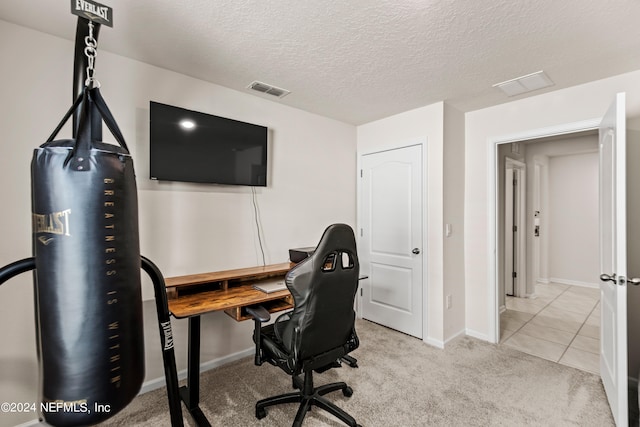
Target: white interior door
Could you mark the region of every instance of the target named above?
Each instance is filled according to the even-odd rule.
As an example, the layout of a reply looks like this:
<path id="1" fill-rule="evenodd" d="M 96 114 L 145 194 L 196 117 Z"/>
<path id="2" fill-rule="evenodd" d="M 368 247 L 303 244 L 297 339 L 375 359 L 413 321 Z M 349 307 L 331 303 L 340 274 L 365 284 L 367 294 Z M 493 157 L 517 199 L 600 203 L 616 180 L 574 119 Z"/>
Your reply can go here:
<path id="1" fill-rule="evenodd" d="M 362 317 L 419 338 L 423 335 L 423 294 L 422 271 L 424 249 L 422 243 L 422 145 L 417 145 L 364 155 L 361 164 L 361 224 L 359 250 L 362 273 L 370 277 L 362 282 Z"/>
<path id="2" fill-rule="evenodd" d="M 505 163 L 504 232 L 504 272 L 505 294 L 511 296 L 522 297 L 526 296 L 526 244 L 525 233 L 526 173 L 526 164 L 510 158 L 506 158 Z"/>
<path id="3" fill-rule="evenodd" d="M 515 188 L 514 181 L 514 169 L 507 167 L 505 170 L 505 194 L 504 239 L 505 243 L 504 248 L 504 274 L 505 292 L 507 296 L 515 296 L 515 281 L 514 272 L 516 272 L 515 252 L 514 216 L 515 212 L 514 199 L 514 192 Z"/>
<path id="4" fill-rule="evenodd" d="M 626 140 L 625 93 L 617 94 L 615 101 L 604 116 L 599 130 L 600 150 L 600 216 L 601 300 L 601 334 L 600 373 L 614 418 L 618 426 L 628 426 L 627 365 L 627 323 L 626 254 L 626 186 L 625 149 Z"/>

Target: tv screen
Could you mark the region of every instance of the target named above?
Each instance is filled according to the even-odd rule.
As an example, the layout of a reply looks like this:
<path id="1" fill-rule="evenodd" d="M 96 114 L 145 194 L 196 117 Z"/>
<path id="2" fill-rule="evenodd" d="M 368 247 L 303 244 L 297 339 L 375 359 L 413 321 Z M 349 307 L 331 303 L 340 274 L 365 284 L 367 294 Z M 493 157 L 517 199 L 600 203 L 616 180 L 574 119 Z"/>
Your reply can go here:
<path id="1" fill-rule="evenodd" d="M 180 108 L 151 101 L 150 106 L 150 179 L 157 180 L 255 186 L 267 186 L 267 131 L 266 127 Z"/>

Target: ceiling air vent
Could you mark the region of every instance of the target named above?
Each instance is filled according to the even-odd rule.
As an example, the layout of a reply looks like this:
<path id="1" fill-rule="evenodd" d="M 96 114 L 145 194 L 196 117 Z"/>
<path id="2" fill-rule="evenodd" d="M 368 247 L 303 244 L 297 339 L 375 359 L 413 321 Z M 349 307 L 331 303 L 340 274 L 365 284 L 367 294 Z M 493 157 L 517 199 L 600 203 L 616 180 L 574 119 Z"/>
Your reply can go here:
<path id="1" fill-rule="evenodd" d="M 288 90 L 276 87 L 272 85 L 257 81 L 254 81 L 246 88 L 281 98 L 291 93 Z"/>
<path id="2" fill-rule="evenodd" d="M 542 71 L 538 71 L 527 75 L 492 85 L 502 90 L 506 95 L 510 97 L 548 87 L 554 85 L 553 81 Z"/>

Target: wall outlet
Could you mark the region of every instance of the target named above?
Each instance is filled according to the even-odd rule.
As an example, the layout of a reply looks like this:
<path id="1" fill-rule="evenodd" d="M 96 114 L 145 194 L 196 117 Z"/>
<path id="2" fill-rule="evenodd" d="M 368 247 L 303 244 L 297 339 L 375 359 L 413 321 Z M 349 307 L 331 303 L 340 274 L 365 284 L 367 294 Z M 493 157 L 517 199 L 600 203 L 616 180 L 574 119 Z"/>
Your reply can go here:
<path id="1" fill-rule="evenodd" d="M 446 298 L 446 308 L 449 309 L 452 307 L 452 297 L 451 295 L 447 295 Z"/>

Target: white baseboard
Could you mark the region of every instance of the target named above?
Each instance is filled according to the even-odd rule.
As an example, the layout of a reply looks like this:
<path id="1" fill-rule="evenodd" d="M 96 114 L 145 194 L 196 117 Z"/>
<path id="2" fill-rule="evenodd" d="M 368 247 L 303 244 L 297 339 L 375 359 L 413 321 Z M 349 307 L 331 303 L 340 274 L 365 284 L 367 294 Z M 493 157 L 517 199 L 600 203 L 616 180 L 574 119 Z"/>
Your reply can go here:
<path id="1" fill-rule="evenodd" d="M 465 335 L 465 329 L 462 329 L 453 335 L 446 339 L 445 338 L 444 344 L 445 346 L 450 342 L 460 337 Z"/>
<path id="2" fill-rule="evenodd" d="M 550 283 L 549 279 L 547 278 L 538 278 L 536 281 L 537 283 L 546 284 Z"/>
<path id="3" fill-rule="evenodd" d="M 435 347 L 440 349 L 444 349 L 444 343 L 442 340 L 438 340 L 428 337 L 422 340 L 427 344 Z"/>
<path id="4" fill-rule="evenodd" d="M 213 369 L 246 357 L 253 355 L 255 350 L 253 347 L 245 350 L 238 352 L 216 359 L 201 363 L 200 368 L 200 373 Z M 165 376 L 160 377 L 144 382 L 139 393 L 139 394 L 143 394 L 166 386 Z M 178 380 L 184 380 L 187 376 L 187 370 L 185 369 L 178 372 Z"/>
<path id="5" fill-rule="evenodd" d="M 501 305 L 499 308 L 499 314 L 501 314 L 505 312 L 506 310 L 506 305 Z"/>
<path id="6" fill-rule="evenodd" d="M 428 337 L 423 340 L 427 344 L 435 347 L 440 349 L 444 349 L 445 345 L 458 338 L 466 335 L 486 341 L 489 341 L 487 336 L 468 329 L 462 329 L 445 340 L 438 340 Z"/>
<path id="7" fill-rule="evenodd" d="M 39 421 L 40 420 L 36 419 L 31 421 L 14 426 L 15 427 L 33 427 L 38 426 L 45 427 L 49 427 L 49 425 Z"/>
<path id="8" fill-rule="evenodd" d="M 491 342 L 488 335 L 479 332 L 468 328 L 465 331 L 466 335 L 467 335 L 474 338 L 488 342 Z"/>
<path id="9" fill-rule="evenodd" d="M 549 278 L 550 282 L 569 285 L 576 286 L 591 288 L 598 288 L 599 290 L 600 285 L 597 283 L 579 281 L 567 279 L 557 278 Z"/>

